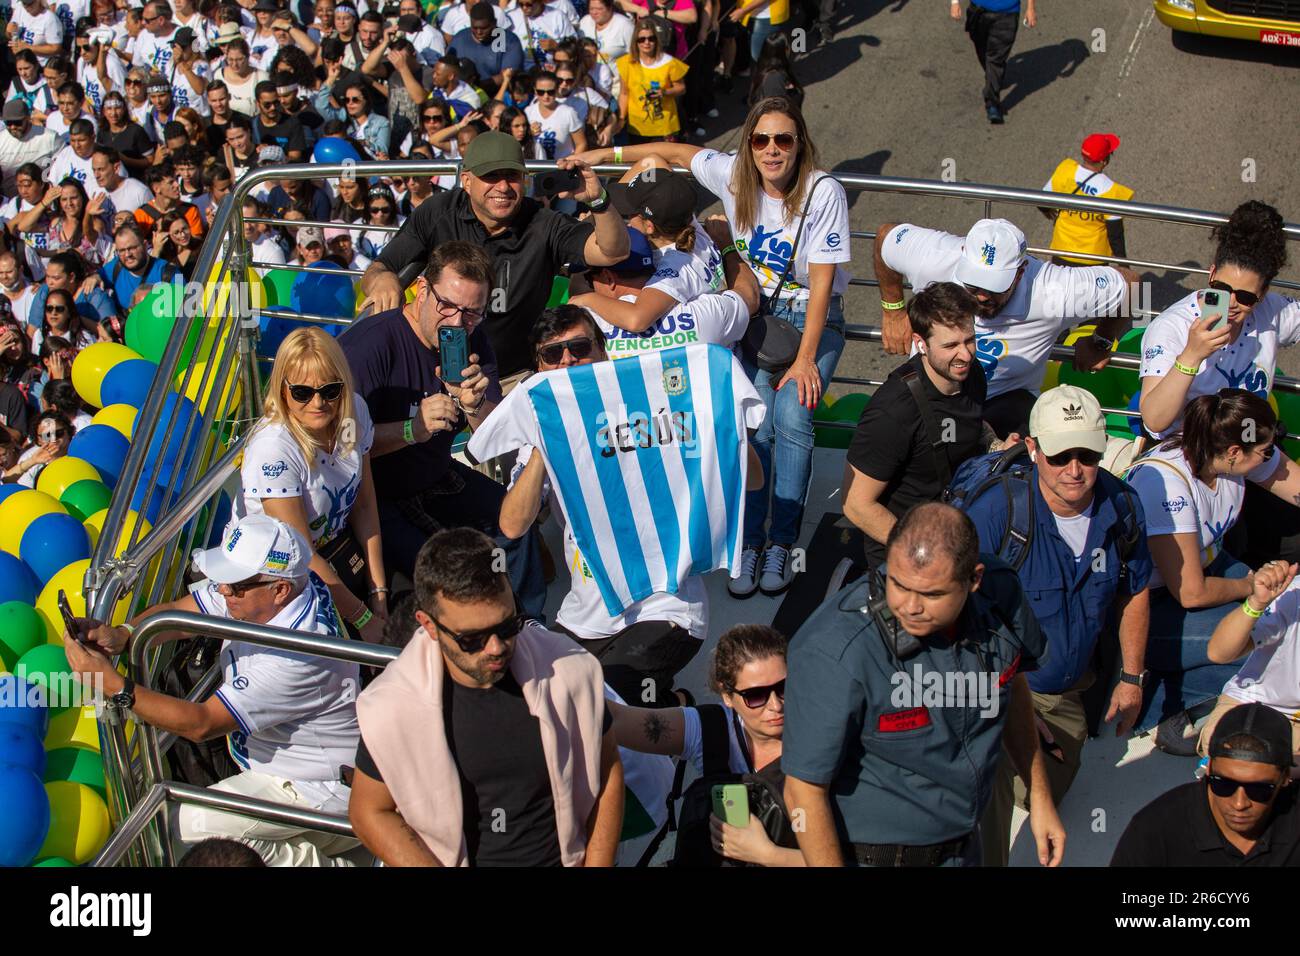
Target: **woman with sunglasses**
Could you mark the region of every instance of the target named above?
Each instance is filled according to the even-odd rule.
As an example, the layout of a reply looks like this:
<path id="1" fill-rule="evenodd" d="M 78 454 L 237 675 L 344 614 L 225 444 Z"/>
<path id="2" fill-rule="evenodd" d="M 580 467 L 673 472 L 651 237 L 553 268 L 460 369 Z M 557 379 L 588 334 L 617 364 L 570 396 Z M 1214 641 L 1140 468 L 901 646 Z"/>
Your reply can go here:
<path id="1" fill-rule="evenodd" d="M 151 159 L 155 146 L 142 126 L 131 117 L 126 98 L 120 92 L 112 91 L 105 95 L 102 108 L 104 122 L 100 124 L 96 139 L 98 145 L 112 148 L 118 151 L 122 162 L 131 176 L 141 176 L 152 164 Z M 138 87 L 143 93 L 144 87 L 141 82 Z M 127 84 L 132 82 L 128 76 Z"/>
<path id="2" fill-rule="evenodd" d="M 1241 389 L 1226 389 L 1217 394 L 1199 396 L 1186 407 L 1181 430 L 1136 461 L 1124 476 L 1140 499 L 1147 523 L 1148 543 L 1155 566 L 1150 582 L 1151 608 L 1146 662 L 1158 689 L 1149 703 L 1147 726 L 1165 717 L 1171 718 L 1157 736 L 1157 745 L 1176 753 L 1190 754 L 1194 738 L 1186 734 L 1191 723 L 1184 711 L 1217 696 L 1238 665 L 1213 663 L 1207 654 L 1209 640 L 1218 622 L 1253 592 L 1252 570 L 1225 549 L 1225 536 L 1242 515 L 1248 481 L 1287 501 L 1300 492 L 1300 468 L 1273 448 L 1278 420 L 1266 400 Z"/>
<path id="3" fill-rule="evenodd" d="M 34 488 L 39 475 L 49 463 L 65 455 L 73 433 L 72 425 L 64 414 L 54 411 L 45 411 L 36 417 L 32 430 L 33 445 L 24 452 L 10 471 L 6 473 L 6 480 L 16 482 L 26 488 Z"/>
<path id="4" fill-rule="evenodd" d="M 377 186 L 371 188 L 367 194 L 367 224 L 373 226 L 400 226 L 404 219 L 398 215 L 396 201 L 392 193 L 387 187 Z M 396 233 L 384 230 L 370 228 L 361 233 L 357 243 L 359 252 L 373 261 L 378 258 Z"/>
<path id="5" fill-rule="evenodd" d="M 732 773 L 779 777 L 784 725 L 784 693 L 787 670 L 785 637 L 765 625 L 741 624 L 720 635 L 709 668 L 709 688 L 721 697 L 726 726 L 728 770 Z M 614 720 L 614 730 L 619 746 L 639 752 L 667 755 L 690 761 L 697 773 L 703 773 L 704 737 L 700 708 L 693 706 L 652 710 L 611 702 L 607 703 Z M 749 827 L 737 828 L 715 817 L 710 820 L 713 850 L 730 859 L 761 866 L 797 867 L 806 865 L 800 850 L 775 846 L 756 817 L 751 814 Z"/>
<path id="6" fill-rule="evenodd" d="M 685 93 L 688 68 L 684 62 L 662 51 L 657 32 L 648 19 L 638 21 L 634 38 L 635 49 L 617 61 L 616 66 L 621 82 L 618 101 L 618 124 L 615 131 L 624 131 L 629 142 L 633 144 L 660 141 L 675 142 L 681 128 L 676 100 Z"/>
<path id="7" fill-rule="evenodd" d="M 34 354 L 40 355 L 43 343 L 54 336 L 63 339 L 76 352 L 96 342 L 98 337 L 88 329 L 76 309 L 73 297 L 69 292 L 60 289 L 49 291 L 45 297 L 44 312 L 40 325 L 33 336 L 32 349 Z"/>
<path id="8" fill-rule="evenodd" d="M 128 72 L 124 84 L 124 91 L 127 108 L 127 114 L 132 121 L 138 124 L 143 128 L 149 120 L 149 115 L 152 109 L 152 105 L 149 99 L 147 89 L 149 74 L 147 70 L 140 68 L 134 68 Z"/>
<path id="9" fill-rule="evenodd" d="M 742 152 L 727 154 L 683 144 L 660 144 L 590 151 L 576 158 L 588 163 L 635 162 L 655 154 L 674 166 L 688 166 L 699 183 L 721 198 L 732 233 L 755 273 L 774 317 L 790 321 L 803 333 L 798 353 L 789 369 L 781 373 L 764 371 L 746 360 L 746 367 L 768 408 L 766 420 L 752 440 L 768 480 L 761 491 L 751 492 L 746 503 L 742 573 L 730 583 L 731 594 L 743 598 L 760 587 L 767 593 L 779 593 L 794 579 L 789 553 L 798 538 L 812 470 L 813 412 L 824 394 L 844 346 L 842 296 L 849 282 L 848 202 L 843 186 L 819 170 L 817 152 L 801 112 L 786 98 L 764 98 L 751 109 L 742 130 Z M 771 488 L 771 529 L 767 529 Z"/>
<path id="10" fill-rule="evenodd" d="M 152 236 L 153 256 L 174 263 L 179 269 L 184 280 L 188 282 L 192 278 L 203 238 L 194 236 L 184 215 L 178 210 L 173 210 L 165 214 L 156 224 Z"/>
<path id="11" fill-rule="evenodd" d="M 331 114 L 335 118 L 348 120 L 348 136 L 364 145 L 366 151 L 376 160 L 386 160 L 389 154 L 391 134 L 391 124 L 387 118 L 372 111 L 370 98 L 366 82 L 359 80 L 350 80 L 342 91 L 342 115 L 337 111 Z"/>
<path id="12" fill-rule="evenodd" d="M 388 597 L 370 456 L 374 430 L 365 401 L 354 392 L 350 368 L 336 341 L 318 327 L 294 329 L 280 344 L 269 380 L 263 416 L 250 434 L 241 471 L 244 491 L 233 512 L 236 520 L 247 514 L 266 513 L 291 525 L 312 540 L 315 550 L 310 567 L 329 587 L 341 617 L 367 641 L 381 642 Z"/>

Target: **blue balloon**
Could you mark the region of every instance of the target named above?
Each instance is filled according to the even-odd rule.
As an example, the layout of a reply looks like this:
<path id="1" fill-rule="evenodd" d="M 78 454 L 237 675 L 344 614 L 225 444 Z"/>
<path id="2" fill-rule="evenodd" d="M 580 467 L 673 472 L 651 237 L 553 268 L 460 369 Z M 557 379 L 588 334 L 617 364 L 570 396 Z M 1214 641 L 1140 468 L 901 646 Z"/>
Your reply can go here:
<path id="1" fill-rule="evenodd" d="M 17 726 L 43 741 L 48 728 L 48 709 L 45 704 L 47 699 L 45 691 L 40 685 L 32 684 L 13 674 L 2 674 L 0 678 L 0 727 Z"/>
<path id="2" fill-rule="evenodd" d="M 161 415 L 148 447 L 143 478 L 155 485 L 169 485 L 175 471 L 179 468 L 178 478 L 183 478 L 203 438 L 202 420 L 193 401 L 176 393 L 169 393 L 164 399 Z"/>
<path id="3" fill-rule="evenodd" d="M 48 798 L 40 777 L 25 767 L 0 764 L 0 805 L 6 809 L 0 816 L 0 867 L 24 867 L 31 863 L 43 844 L 50 826 L 50 808 Z"/>
<path id="4" fill-rule="evenodd" d="M 0 551 L 0 603 L 18 601 L 29 604 L 34 604 L 38 593 L 38 584 L 33 573 L 22 560 L 6 552 Z"/>
<path id="5" fill-rule="evenodd" d="M 354 316 L 356 303 L 355 277 L 349 274 L 332 275 L 305 272 L 299 274 L 295 279 L 290 291 L 290 307 L 293 312 L 318 315 L 333 318 L 349 319 Z M 323 260 L 315 266 L 327 268 L 340 268 L 328 260 Z M 337 327 L 331 330 L 337 335 Z"/>
<path id="6" fill-rule="evenodd" d="M 17 483 L 5 483 L 0 485 L 0 502 L 2 502 L 11 495 L 23 490 L 28 490 L 26 487 Z"/>
<path id="7" fill-rule="evenodd" d="M 0 766 L 5 764 L 26 768 L 43 779 L 46 765 L 46 754 L 42 740 L 26 729 L 17 724 L 0 724 Z"/>
<path id="8" fill-rule="evenodd" d="M 313 162 L 324 163 L 341 163 L 347 160 L 358 162 L 362 159 L 353 145 L 345 139 L 338 137 L 324 137 L 316 143 L 312 155 Z"/>
<path id="9" fill-rule="evenodd" d="M 101 387 L 101 396 L 105 407 L 112 404 L 125 404 L 138 408 L 143 405 L 158 369 L 156 364 L 144 358 L 125 360 L 112 367 L 104 377 Z"/>
<path id="10" fill-rule="evenodd" d="M 76 517 L 62 513 L 51 513 L 43 515 L 32 521 L 22 535 L 20 543 L 20 556 L 37 578 L 42 586 L 61 570 L 74 562 L 91 557 L 91 545 L 88 531 Z"/>
<path id="11" fill-rule="evenodd" d="M 84 427 L 75 434 L 69 446 L 68 454 L 83 459 L 94 466 L 108 487 L 113 488 L 118 480 L 130 446 L 127 438 L 116 429 L 104 424 L 91 424 Z"/>

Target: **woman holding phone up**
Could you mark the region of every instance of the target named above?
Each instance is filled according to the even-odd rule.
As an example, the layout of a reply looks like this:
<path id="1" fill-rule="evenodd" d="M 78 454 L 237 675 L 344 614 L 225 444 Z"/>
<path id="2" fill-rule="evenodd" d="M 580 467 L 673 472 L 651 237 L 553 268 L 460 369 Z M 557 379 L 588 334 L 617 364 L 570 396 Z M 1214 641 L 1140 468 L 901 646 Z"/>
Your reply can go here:
<path id="1" fill-rule="evenodd" d="M 767 407 L 767 417 L 752 440 L 767 479 L 762 490 L 750 492 L 746 501 L 742 562 L 739 576 L 729 582 L 731 594 L 744 598 L 760 588 L 769 595 L 782 592 L 794 578 L 790 551 L 798 539 L 811 476 L 814 439 L 813 412 L 824 394 L 844 346 L 842 295 L 851 277 L 843 266 L 850 261 L 848 207 L 845 191 L 836 180 L 818 169 L 817 151 L 800 110 L 785 97 L 770 97 L 755 103 L 746 120 L 738 155 L 682 144 L 660 143 L 589 151 L 576 157 L 587 163 L 635 162 L 655 154 L 675 166 L 688 166 L 698 182 L 721 199 L 735 240 L 734 246 L 754 269 L 772 317 L 790 321 L 802 334 L 797 354 L 787 371 L 763 371 L 747 356 L 745 366 Z M 771 494 L 771 528 L 767 528 Z"/>

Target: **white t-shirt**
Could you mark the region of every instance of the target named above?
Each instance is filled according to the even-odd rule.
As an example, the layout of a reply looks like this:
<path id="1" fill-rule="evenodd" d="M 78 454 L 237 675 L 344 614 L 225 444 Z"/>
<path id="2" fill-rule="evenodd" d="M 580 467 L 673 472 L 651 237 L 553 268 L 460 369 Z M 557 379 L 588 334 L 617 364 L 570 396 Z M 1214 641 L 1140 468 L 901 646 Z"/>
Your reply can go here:
<path id="1" fill-rule="evenodd" d="M 582 35 L 597 40 L 599 56 L 608 63 L 613 63 L 632 49 L 635 27 L 632 19 L 620 13 L 614 13 L 604 28 L 598 28 L 590 15 L 584 16 L 579 25 Z"/>
<path id="2" fill-rule="evenodd" d="M 250 52 L 249 60 L 255 70 L 269 72 L 273 61 L 281 46 L 273 34 L 266 36 L 259 35 L 255 32 L 247 38 Z"/>
<path id="3" fill-rule="evenodd" d="M 39 255 L 37 250 L 44 250 L 48 244 L 48 232 L 44 226 L 49 224 L 47 219 L 44 224 L 30 232 L 21 232 L 18 236 L 25 250 L 25 258 L 35 280 L 39 282 L 45 277 L 45 259 Z M 33 204 L 14 195 L 0 206 L 0 226 L 3 226 L 20 214 L 33 208 Z"/>
<path id="4" fill-rule="evenodd" d="M 1026 271 L 1003 309 L 991 319 L 976 315 L 977 356 L 986 373 L 989 399 L 1018 388 L 1039 393 L 1051 350 L 1061 332 L 1086 319 L 1119 314 L 1126 297 L 1126 284 L 1121 274 L 1111 266 L 1067 267 L 1046 263 L 1031 256 L 1027 258 Z M 937 282 L 956 281 L 955 274 L 965 237 L 904 223 L 890 232 L 880 248 L 884 264 L 905 276 L 915 292 Z"/>
<path id="5" fill-rule="evenodd" d="M 612 616 L 608 613 L 595 579 L 583 557 L 561 508 L 551 508 L 552 515 L 563 530 L 564 552 L 571 583 L 555 620 L 580 638 L 594 640 L 611 636 L 640 621 L 662 621 L 679 625 L 701 641 L 708 635 L 708 614 L 707 591 L 700 576 L 690 576 L 683 581 L 677 594 L 657 592 L 630 606 L 620 615 Z M 511 482 L 511 487 L 534 452 L 534 447 L 526 445 L 520 448 Z M 551 497 L 551 484 L 548 476 L 544 481 L 543 503 Z"/>
<path id="6" fill-rule="evenodd" d="M 252 260 L 260 275 L 264 275 L 268 268 L 283 265 L 287 262 L 284 250 L 280 243 L 267 234 L 263 234 L 251 244 Z"/>
<path id="7" fill-rule="evenodd" d="M 102 81 L 94 64 L 87 62 L 83 57 L 78 57 L 76 65 L 77 80 L 82 84 L 96 114 L 102 110 L 103 98 L 110 91 L 122 91 L 125 87 L 126 68 L 115 51 L 109 50 L 105 57 L 105 69 L 110 82 L 106 86 Z"/>
<path id="8" fill-rule="evenodd" d="M 66 143 L 70 130 L 70 125 L 61 112 L 56 110 L 47 116 L 46 129 L 58 135 Z M 98 123 L 94 116 L 83 110 L 76 119 L 85 119 L 90 122 L 96 133 L 98 129 Z"/>
<path id="9" fill-rule="evenodd" d="M 1197 534 L 1200 542 L 1202 568 L 1208 567 L 1219 554 L 1222 539 L 1240 517 L 1244 495 L 1244 479 L 1239 476 L 1218 475 L 1213 490 L 1191 473 L 1191 468 L 1180 448 L 1159 447 L 1141 458 L 1125 476 L 1141 501 L 1146 520 L 1148 537 L 1175 534 Z M 1154 589 L 1164 584 L 1159 568 L 1153 566 L 1149 587 Z M 1275 468 L 1281 462 L 1277 455 L 1259 467 Z"/>
<path id="10" fill-rule="evenodd" d="M 440 30 L 447 36 L 454 37 L 457 33 L 471 25 L 469 13 L 472 3 L 463 2 L 449 6 L 445 5 L 439 9 L 437 16 Z M 503 8 L 496 4 L 491 4 L 497 26 L 504 30 L 512 29 L 509 17 Z"/>
<path id="11" fill-rule="evenodd" d="M 131 120 L 144 128 L 148 133 L 148 128 L 150 124 L 150 115 L 152 111 L 152 107 L 150 102 L 147 98 L 142 104 L 137 105 L 131 104 L 128 100 L 128 112 Z"/>
<path id="12" fill-rule="evenodd" d="M 1251 637 L 1255 647 L 1240 671 L 1229 680 L 1222 690 L 1225 695 L 1244 703 L 1259 702 L 1278 710 L 1290 719 L 1300 717 L 1300 579 L 1297 579 L 1279 596 L 1253 625 Z"/>
<path id="13" fill-rule="evenodd" d="M 21 3 L 14 3 L 11 20 L 18 27 L 13 39 L 34 45 L 62 44 L 64 35 L 63 25 L 57 14 L 48 8 L 35 15 L 30 14 Z M 51 57 L 37 54 L 38 60 L 43 68 Z"/>
<path id="14" fill-rule="evenodd" d="M 57 101 L 54 93 L 42 75 L 34 86 L 20 89 L 17 77 L 10 85 L 5 96 L 5 101 L 13 99 L 22 99 L 33 113 L 38 112 L 48 114 L 57 111 Z"/>
<path id="15" fill-rule="evenodd" d="M 593 310 L 588 309 L 605 335 L 606 352 L 611 360 L 629 358 L 647 352 L 697 343 L 707 343 L 732 346 L 745 334 L 750 317 L 748 307 L 736 292 L 729 290 L 722 293 L 701 295 L 672 310 L 643 332 L 632 332 L 615 327 Z M 623 296 L 622 301 L 636 301 L 632 296 Z"/>
<path id="16" fill-rule="evenodd" d="M 178 28 L 172 23 L 169 31 L 163 36 L 158 36 L 147 29 L 142 29 L 137 36 L 133 52 L 133 64 L 158 73 L 165 78 L 170 77 L 173 59 L 171 42 Z"/>
<path id="17" fill-rule="evenodd" d="M 201 94 L 193 85 L 187 75 L 178 68 L 170 78 L 173 99 L 176 109 L 187 107 L 195 109 L 202 117 L 211 116 L 211 110 L 205 95 Z M 197 77 L 206 81 L 210 76 L 208 64 L 200 60 L 194 63 L 192 68 Z"/>
<path id="18" fill-rule="evenodd" d="M 1084 514 L 1072 516 L 1063 516 L 1052 513 L 1058 532 L 1075 557 L 1076 562 L 1080 560 L 1083 554 L 1085 547 L 1092 514 L 1095 509 L 1095 500 L 1093 504 Z"/>
<path id="19" fill-rule="evenodd" d="M 535 159 L 551 161 L 570 156 L 574 151 L 573 133 L 583 130 L 583 122 L 572 107 L 558 104 L 549 116 L 544 116 L 538 103 L 535 101 L 526 107 L 525 114 L 530 123 L 539 123 L 542 131 L 534 137 Z"/>
<path id="20" fill-rule="evenodd" d="M 60 337 L 71 340 L 72 349 L 79 351 L 96 343 L 96 337 L 80 325 L 80 321 L 78 318 L 78 326 L 74 329 L 70 329 L 71 335 L 65 333 Z M 38 355 L 45 339 L 44 331 L 37 327 L 32 340 L 31 351 L 34 356 Z"/>
<path id="21" fill-rule="evenodd" d="M 694 707 L 684 707 L 683 712 L 683 744 L 682 758 L 692 764 L 697 773 L 704 774 L 703 762 L 704 750 L 702 724 L 698 709 Z M 750 763 L 746 756 L 746 749 L 738 737 L 737 727 L 738 719 L 732 709 L 722 704 L 725 713 L 728 738 L 728 769 L 733 773 L 743 774 L 751 771 Z"/>
<path id="22" fill-rule="evenodd" d="M 1223 388 L 1241 388 L 1267 399 L 1273 383 L 1278 349 L 1300 342 L 1300 303 L 1271 291 L 1247 315 L 1236 341 L 1219 350 L 1202 362 L 1188 392 L 1187 403 L 1205 394 L 1216 394 Z M 1195 293 L 1191 293 L 1168 308 L 1154 319 L 1143 334 L 1140 377 L 1162 377 L 1172 372 L 1174 362 L 1186 347 L 1190 328 L 1201 315 Z M 1166 430 L 1151 433 L 1158 439 L 1178 431 L 1182 420 L 1181 414 Z"/>
<path id="23" fill-rule="evenodd" d="M 227 738 L 232 757 L 242 768 L 296 781 L 338 782 L 340 767 L 353 764 L 360 734 L 354 704 L 360 689 L 358 664 L 228 641 L 222 647 L 223 682 L 214 693 L 237 720 L 238 728 Z M 327 587 L 312 573 L 304 590 L 280 611 L 267 625 L 338 638 L 338 617 Z M 225 600 L 212 582 L 204 580 L 190 590 L 202 613 L 216 617 L 229 618 Z"/>
<path id="24" fill-rule="evenodd" d="M 49 168 L 48 179 L 51 184 L 61 184 L 66 177 L 72 177 L 82 184 L 90 196 L 102 191 L 95 180 L 91 165 L 91 158 L 82 158 L 77 155 L 69 144 L 59 151 L 52 160 Z"/>
<path id="25" fill-rule="evenodd" d="M 49 4 L 59 18 L 63 31 L 64 36 L 73 36 L 75 32 L 76 21 L 81 18 L 89 16 L 91 12 L 91 5 L 89 0 L 58 0 L 58 2 Z"/>
<path id="26" fill-rule="evenodd" d="M 246 446 L 241 472 L 243 493 L 234 510 L 234 519 L 263 512 L 262 499 L 302 497 L 313 545 L 318 548 L 332 540 L 346 526 L 361 483 L 363 460 L 373 444 L 374 428 L 364 400 L 354 392 L 357 422 L 356 444 L 343 456 L 319 451 L 309 463 L 287 427 L 280 423 L 263 424 L 255 429 Z"/>
<path id="27" fill-rule="evenodd" d="M 151 202 L 154 198 L 150 189 L 137 179 L 127 177 L 122 180 L 121 185 L 107 194 L 111 208 L 107 210 L 110 218 L 118 212 L 133 212 L 145 204 Z M 98 191 L 104 191 L 96 184 L 94 188 Z"/>
<path id="28" fill-rule="evenodd" d="M 552 62 L 552 55 L 540 49 L 541 42 L 545 40 L 559 41 L 575 35 L 575 26 L 560 10 L 547 6 L 538 17 L 528 18 L 519 8 L 509 12 L 512 25 L 525 51 L 526 63 L 530 66 L 546 64 Z"/>
<path id="29" fill-rule="evenodd" d="M 425 23 L 419 33 L 408 37 L 416 51 L 418 57 L 427 65 L 434 66 L 439 58 L 446 54 L 446 42 L 440 31 L 431 25 Z"/>
<path id="30" fill-rule="evenodd" d="M 36 285 L 32 283 L 26 283 L 15 297 L 10 297 L 6 292 L 5 297 L 8 301 L 11 313 L 16 322 L 22 327 L 33 324 L 39 327 L 41 317 L 36 315 L 36 322 L 32 323 L 29 316 L 32 303 L 35 297 Z"/>
<path id="31" fill-rule="evenodd" d="M 576 34 L 580 21 L 578 13 L 571 0 L 550 0 L 545 5 L 547 10 L 553 10 L 560 13 L 568 20 L 574 29 Z"/>
<path id="32" fill-rule="evenodd" d="M 721 200 L 739 247 L 743 251 L 767 295 L 775 295 L 777 282 L 784 271 L 802 222 L 802 211 L 787 223 L 782 202 L 764 194 L 759 199 L 757 222 L 746 232 L 737 231 L 735 198 L 729 191 L 736 155 L 706 150 L 696 154 L 691 163 L 691 172 L 701 184 Z M 816 187 L 806 225 L 799 237 L 795 263 L 790 272 L 782 297 L 793 296 L 798 302 L 806 301 L 809 294 L 809 263 L 848 263 L 851 257 L 847 198 L 843 187 L 833 179 L 826 179 Z M 850 272 L 837 264 L 831 294 L 842 294 L 848 286 Z M 822 174 L 816 172 L 809 184 L 810 189 Z"/>
<path id="33" fill-rule="evenodd" d="M 655 289 L 671 296 L 679 303 L 686 303 L 706 294 L 720 291 L 724 286 L 721 255 L 699 223 L 695 221 L 695 244 L 691 252 L 685 252 L 672 245 L 652 249 L 655 271 L 642 289 Z"/>

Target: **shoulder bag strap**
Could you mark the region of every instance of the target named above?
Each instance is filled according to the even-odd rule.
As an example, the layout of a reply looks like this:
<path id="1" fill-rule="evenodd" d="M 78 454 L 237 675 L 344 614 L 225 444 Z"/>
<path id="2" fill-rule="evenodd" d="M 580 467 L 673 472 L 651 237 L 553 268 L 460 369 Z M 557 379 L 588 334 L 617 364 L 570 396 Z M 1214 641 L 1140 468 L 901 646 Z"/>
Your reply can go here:
<path id="1" fill-rule="evenodd" d="M 948 487 L 952 478 L 951 468 L 942 443 L 937 421 L 935 419 L 932 406 L 925 394 L 920 374 L 912 367 L 900 374 L 920 411 L 920 415 L 933 458 L 935 470 L 942 489 Z"/>
<path id="2" fill-rule="evenodd" d="M 775 291 L 771 296 L 764 296 L 759 311 L 760 315 L 767 313 L 779 298 L 786 282 L 795 264 L 799 246 L 813 198 L 817 188 L 823 181 L 834 178 L 828 174 L 823 174 L 812 185 L 806 198 L 790 256 L 788 258 L 786 266 L 776 284 Z"/>

